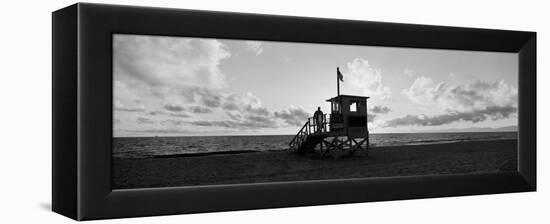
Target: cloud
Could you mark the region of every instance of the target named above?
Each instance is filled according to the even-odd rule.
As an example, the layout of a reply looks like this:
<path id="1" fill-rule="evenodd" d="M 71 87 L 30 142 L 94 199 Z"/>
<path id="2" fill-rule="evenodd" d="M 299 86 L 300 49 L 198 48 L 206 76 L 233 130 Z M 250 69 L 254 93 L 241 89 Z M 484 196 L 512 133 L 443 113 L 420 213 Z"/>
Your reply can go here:
<path id="1" fill-rule="evenodd" d="M 310 115 L 311 114 L 304 109 L 299 107 L 290 107 L 290 108 L 283 110 L 275 112 L 274 113 L 274 117 L 281 119 L 287 124 L 293 126 L 302 126 Z"/>
<path id="2" fill-rule="evenodd" d="M 135 118 L 130 121 L 121 120 L 120 114 L 115 114 L 114 119 L 120 121 L 114 129 L 130 133 L 132 128 L 137 131 L 167 133 L 161 130 L 171 130 L 179 134 L 181 126 L 189 126 L 192 130 L 205 131 L 199 127 L 222 127 L 224 131 L 248 129 L 284 127 L 292 123 L 293 116 L 302 123 L 306 119 L 301 119 L 295 108 L 280 111 L 288 117 L 280 118 L 276 117 L 274 113 L 262 105 L 260 98 L 249 92 L 241 93 L 228 93 L 223 91 L 227 85 L 226 76 L 220 69 L 220 63 L 231 56 L 222 42 L 212 39 L 205 39 L 136 35 L 115 35 L 113 41 L 113 64 L 115 109 L 122 111 L 128 111 L 141 112 L 143 116 Z M 247 49 L 258 55 L 263 53 L 262 42 L 246 42 Z M 213 131 L 221 131 L 214 128 Z"/>
<path id="3" fill-rule="evenodd" d="M 412 70 L 408 69 L 410 68 L 405 68 L 403 72 L 407 77 L 412 77 L 416 76 L 416 72 Z"/>
<path id="4" fill-rule="evenodd" d="M 374 119 L 380 115 L 389 113 L 391 110 L 389 107 L 385 106 L 374 106 L 369 109 L 369 113 L 367 115 L 367 122 L 374 122 Z"/>
<path id="5" fill-rule="evenodd" d="M 280 127 L 277 118 L 267 108 L 263 107 L 260 99 L 252 93 L 249 92 L 240 94 L 236 93 L 226 94 L 217 93 L 219 105 L 219 108 L 225 111 L 225 114 L 229 120 L 204 120 L 186 121 L 187 124 L 205 127 L 220 127 L 230 129 L 239 129 L 272 128 Z"/>
<path id="6" fill-rule="evenodd" d="M 246 49 L 256 54 L 256 55 L 260 55 L 263 51 L 262 44 L 262 42 L 258 41 L 245 41 L 246 47 Z"/>
<path id="7" fill-rule="evenodd" d="M 169 111 L 176 112 L 180 112 L 184 110 L 184 108 L 182 106 L 170 104 L 168 104 L 164 106 L 165 109 Z"/>
<path id="8" fill-rule="evenodd" d="M 221 106 L 223 102 L 224 98 L 223 94 L 216 90 L 211 88 L 190 86 L 184 86 L 176 90 L 162 95 L 176 95 L 175 99 L 171 99 L 174 101 L 179 101 L 183 103 L 200 103 L 207 107 L 216 108 Z"/>
<path id="9" fill-rule="evenodd" d="M 178 112 L 162 111 L 152 111 L 148 113 L 147 114 L 152 116 L 163 115 L 175 117 L 184 118 L 192 117 L 191 115 L 187 113 L 182 111 Z"/>
<path id="10" fill-rule="evenodd" d="M 456 74 L 454 73 L 449 73 L 448 77 L 450 78 L 448 79 L 455 80 L 456 78 Z"/>
<path id="11" fill-rule="evenodd" d="M 377 116 L 376 114 L 367 114 L 367 122 L 373 122 L 374 120 Z"/>
<path id="12" fill-rule="evenodd" d="M 176 110 L 181 111 L 186 110 L 195 113 L 209 113 L 213 111 L 211 108 L 220 108 L 229 111 L 236 111 L 256 114 L 257 115 L 267 115 L 270 113 L 268 109 L 262 106 L 261 100 L 251 92 L 241 93 L 224 93 L 205 88 L 193 87 L 188 88 L 184 88 L 180 90 L 180 95 L 186 103 L 197 103 L 201 105 L 186 108 L 176 105 L 166 105 L 165 108 L 172 111 Z"/>
<path id="13" fill-rule="evenodd" d="M 212 109 L 204 107 L 198 106 L 191 106 L 190 108 L 189 106 L 189 111 L 193 112 L 191 113 L 195 113 L 202 114 L 211 113 L 213 112 Z"/>
<path id="14" fill-rule="evenodd" d="M 196 126 L 216 127 L 220 127 L 232 129 L 247 129 L 268 128 L 272 128 L 277 127 L 273 120 L 269 120 L 259 117 L 248 117 L 247 119 L 240 121 L 229 120 L 213 121 L 202 120 L 194 121 L 189 121 L 185 123 Z"/>
<path id="15" fill-rule="evenodd" d="M 385 106 L 375 106 L 371 108 L 370 107 L 370 111 L 371 113 L 380 114 L 386 114 L 390 112 L 392 110 L 389 107 Z"/>
<path id="16" fill-rule="evenodd" d="M 145 111 L 145 106 L 142 104 L 136 103 L 138 104 L 130 105 L 122 104 L 120 100 L 115 100 L 114 103 L 114 110 L 117 111 L 136 112 L 141 112 Z"/>
<path id="17" fill-rule="evenodd" d="M 476 80 L 470 83 L 458 85 L 452 85 L 442 82 L 435 84 L 432 79 L 422 76 L 415 80 L 410 87 L 401 91 L 413 102 L 422 105 L 436 106 L 441 109 L 446 110 L 468 111 L 473 110 L 479 110 L 493 106 L 517 106 L 517 89 L 506 84 L 503 80 L 496 82 L 485 82 L 480 80 Z"/>
<path id="18" fill-rule="evenodd" d="M 226 112 L 227 117 L 233 120 L 238 120 L 236 121 L 243 119 L 243 118 L 242 114 L 238 113 L 233 113 L 229 111 Z"/>
<path id="19" fill-rule="evenodd" d="M 182 92 L 190 101 L 197 102 L 203 105 L 183 106 L 176 104 L 168 104 L 164 105 L 164 111 L 158 110 L 150 112 L 149 115 L 165 115 L 177 117 L 192 117 L 187 113 L 200 114 L 213 113 L 213 108 L 218 108 L 224 110 L 226 115 L 231 119 L 227 121 L 210 121 L 206 120 L 186 121 L 187 124 L 202 126 L 214 126 L 228 128 L 235 128 L 239 129 L 250 128 L 260 128 L 277 127 L 276 119 L 268 109 L 262 106 L 261 100 L 256 96 L 250 92 L 239 94 L 235 93 L 225 94 L 203 88 L 192 88 Z"/>
<path id="20" fill-rule="evenodd" d="M 162 125 L 163 125 L 180 126 L 185 123 L 181 120 L 177 119 L 167 119 L 169 120 L 164 120 L 160 122 L 158 122 Z"/>
<path id="21" fill-rule="evenodd" d="M 208 107 L 216 108 L 220 106 L 222 103 L 222 98 L 220 95 L 216 95 L 210 94 L 212 95 L 202 95 L 201 99 L 203 104 Z"/>
<path id="22" fill-rule="evenodd" d="M 113 83 L 114 109 L 118 111 L 126 111 L 141 112 L 143 116 L 137 120 L 124 119 L 126 115 L 119 113 L 115 113 L 113 119 L 117 119 L 121 122 L 115 124 L 114 130 L 140 130 L 142 125 L 152 128 L 161 128 L 157 125 L 165 125 L 168 130 L 172 124 L 166 120 L 191 118 L 196 114 L 205 114 L 214 112 L 210 108 L 220 107 L 223 102 L 219 90 L 227 86 L 226 75 L 220 70 L 220 64 L 231 55 L 222 43 L 213 39 L 207 39 L 155 36 L 141 35 L 117 35 L 113 36 Z M 158 102 L 169 102 L 169 104 L 163 104 Z"/>
<path id="23" fill-rule="evenodd" d="M 389 107 L 385 106 L 376 106 L 369 108 L 369 112 L 367 115 L 367 122 L 374 122 L 374 119 L 380 115 L 389 113 L 391 110 Z"/>
<path id="24" fill-rule="evenodd" d="M 306 110 L 296 107 L 291 107 L 289 108 L 271 113 L 265 108 L 266 114 L 253 111 L 242 112 L 234 111 L 226 111 L 226 114 L 229 120 L 213 120 L 215 121 L 208 120 L 186 121 L 184 123 L 196 126 L 211 127 L 219 127 L 231 129 L 241 129 L 274 128 L 289 126 L 302 126 L 310 115 Z"/>
<path id="25" fill-rule="evenodd" d="M 417 78 L 409 88 L 403 90 L 402 93 L 406 95 L 409 99 L 416 103 L 421 104 L 433 101 L 432 99 L 435 99 L 435 92 L 439 92 L 440 90 L 441 85 L 438 85 L 438 86 L 434 88 L 432 87 L 433 83 L 433 81 L 429 78 L 422 76 L 418 78 Z"/>
<path id="26" fill-rule="evenodd" d="M 267 116 L 269 113 L 268 109 L 264 107 L 263 108 L 261 100 L 252 93 L 248 92 L 243 94 L 231 94 L 223 99 L 224 100 L 222 108 L 226 110 L 233 111 L 248 112 L 257 115 Z"/>
<path id="27" fill-rule="evenodd" d="M 185 130 L 177 128 L 152 128 L 151 129 L 147 129 L 127 130 L 120 130 L 123 131 L 133 133 L 139 133 L 158 134 L 194 134 L 201 133 L 194 130 Z"/>
<path id="28" fill-rule="evenodd" d="M 382 74 L 381 70 L 372 67 L 367 60 L 360 58 L 356 58 L 351 62 L 347 63 L 347 72 L 343 71 L 344 79 L 344 84 L 347 89 L 344 91 L 349 91 L 354 94 L 370 96 L 381 98 L 388 98 L 391 92 L 389 87 L 385 86 L 382 82 Z"/>
<path id="29" fill-rule="evenodd" d="M 142 83 L 148 86 L 176 88 L 187 86 L 205 86 L 213 88 L 219 88 L 226 86 L 226 77 L 219 68 L 219 65 L 222 60 L 230 57 L 230 53 L 227 51 L 222 43 L 213 39 L 204 39 L 158 36 L 138 35 L 128 35 L 116 34 L 113 39 L 113 58 L 114 78 L 117 80 L 125 80 L 128 82 Z"/>
<path id="30" fill-rule="evenodd" d="M 136 120 L 138 123 L 143 124 L 150 124 L 154 123 L 154 121 L 148 118 L 140 117 L 139 116 Z"/>
<path id="31" fill-rule="evenodd" d="M 187 111 L 193 113 L 203 114 L 208 113 L 212 113 L 212 109 L 206 107 L 198 106 L 194 106 L 184 107 L 180 105 L 170 104 L 168 104 L 164 106 L 164 109 L 171 112 L 180 112 Z"/>
<path id="32" fill-rule="evenodd" d="M 418 115 L 407 115 L 403 117 L 390 120 L 385 123 L 384 127 L 409 126 L 435 126 L 442 125 L 458 121 L 465 121 L 469 122 L 476 123 L 484 121 L 488 119 L 497 120 L 507 118 L 509 117 L 517 111 L 517 108 L 512 106 L 491 106 L 484 109 L 470 111 L 468 112 L 459 112 L 457 111 L 439 115 L 432 116 Z"/>
<path id="33" fill-rule="evenodd" d="M 253 115 L 248 115 L 244 117 L 247 121 L 252 122 L 257 124 L 261 124 L 266 125 L 262 127 L 276 127 L 276 124 L 273 118 L 272 117 Z"/>
<path id="34" fill-rule="evenodd" d="M 248 93 L 240 94 L 231 94 L 227 97 L 226 98 L 224 103 L 223 108 L 229 110 L 241 110 L 249 108 L 247 107 L 252 107 L 256 108 L 261 107 L 261 100 L 250 92 L 246 92 Z"/>
<path id="35" fill-rule="evenodd" d="M 175 117 L 186 118 L 190 117 L 192 116 L 187 113 L 169 113 L 168 115 Z"/>

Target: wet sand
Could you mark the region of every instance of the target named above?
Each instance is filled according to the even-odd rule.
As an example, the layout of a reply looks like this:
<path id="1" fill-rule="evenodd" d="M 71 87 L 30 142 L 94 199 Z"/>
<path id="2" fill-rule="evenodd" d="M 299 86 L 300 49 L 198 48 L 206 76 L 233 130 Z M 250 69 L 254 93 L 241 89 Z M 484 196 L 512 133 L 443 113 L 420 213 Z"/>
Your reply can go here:
<path id="1" fill-rule="evenodd" d="M 517 169 L 517 140 L 493 140 L 424 145 L 383 147 L 371 148 L 367 156 L 359 154 L 355 156 L 339 159 L 306 157 L 283 151 L 271 152 L 253 152 L 243 151 L 236 153 L 209 154 L 201 156 L 171 156 L 159 158 L 135 159 L 113 159 L 113 188 L 117 189 L 182 186 L 268 182 L 277 181 L 293 181 L 350 178 L 378 177 L 447 174 L 481 172 L 513 171 Z"/>

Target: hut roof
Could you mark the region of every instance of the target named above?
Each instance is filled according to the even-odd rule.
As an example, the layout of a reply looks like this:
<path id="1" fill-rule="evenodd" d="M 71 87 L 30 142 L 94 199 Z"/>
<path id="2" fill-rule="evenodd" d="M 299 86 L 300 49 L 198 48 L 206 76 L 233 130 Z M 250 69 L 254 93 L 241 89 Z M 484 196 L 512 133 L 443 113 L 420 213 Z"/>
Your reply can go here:
<path id="1" fill-rule="evenodd" d="M 371 97 L 363 96 L 346 95 L 341 95 L 325 100 L 328 102 L 334 101 L 338 101 L 342 99 L 346 99 L 359 100 L 365 100 L 370 98 Z"/>

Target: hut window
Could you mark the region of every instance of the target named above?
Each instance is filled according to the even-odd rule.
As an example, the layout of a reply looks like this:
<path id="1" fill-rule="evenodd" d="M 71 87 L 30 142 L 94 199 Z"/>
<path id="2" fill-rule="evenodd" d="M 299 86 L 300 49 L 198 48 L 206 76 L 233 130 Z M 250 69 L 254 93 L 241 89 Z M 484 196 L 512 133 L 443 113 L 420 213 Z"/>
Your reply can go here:
<path id="1" fill-rule="evenodd" d="M 337 102 L 333 102 L 332 107 L 333 105 L 332 111 L 338 112 L 339 110 L 339 104 Z"/>
<path id="2" fill-rule="evenodd" d="M 352 102 L 350 105 L 350 112 L 357 112 L 358 110 L 358 106 L 359 106 L 357 102 Z"/>

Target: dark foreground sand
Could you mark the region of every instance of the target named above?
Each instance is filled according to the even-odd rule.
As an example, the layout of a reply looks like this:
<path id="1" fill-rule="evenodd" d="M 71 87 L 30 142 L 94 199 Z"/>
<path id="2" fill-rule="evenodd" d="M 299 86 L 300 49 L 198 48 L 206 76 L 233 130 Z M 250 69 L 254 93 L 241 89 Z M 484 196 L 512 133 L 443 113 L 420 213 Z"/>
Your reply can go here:
<path id="1" fill-rule="evenodd" d="M 113 180 L 115 189 L 221 184 L 248 183 L 279 181 L 290 181 L 349 178 L 401 176 L 480 172 L 512 171 L 517 169 L 517 140 L 495 140 L 412 146 L 380 147 L 370 149 L 368 157 L 359 155 L 352 157 L 338 159 L 305 157 L 288 152 L 263 152 L 232 154 L 222 154 L 187 157 L 175 157 L 140 159 L 113 159 Z"/>

